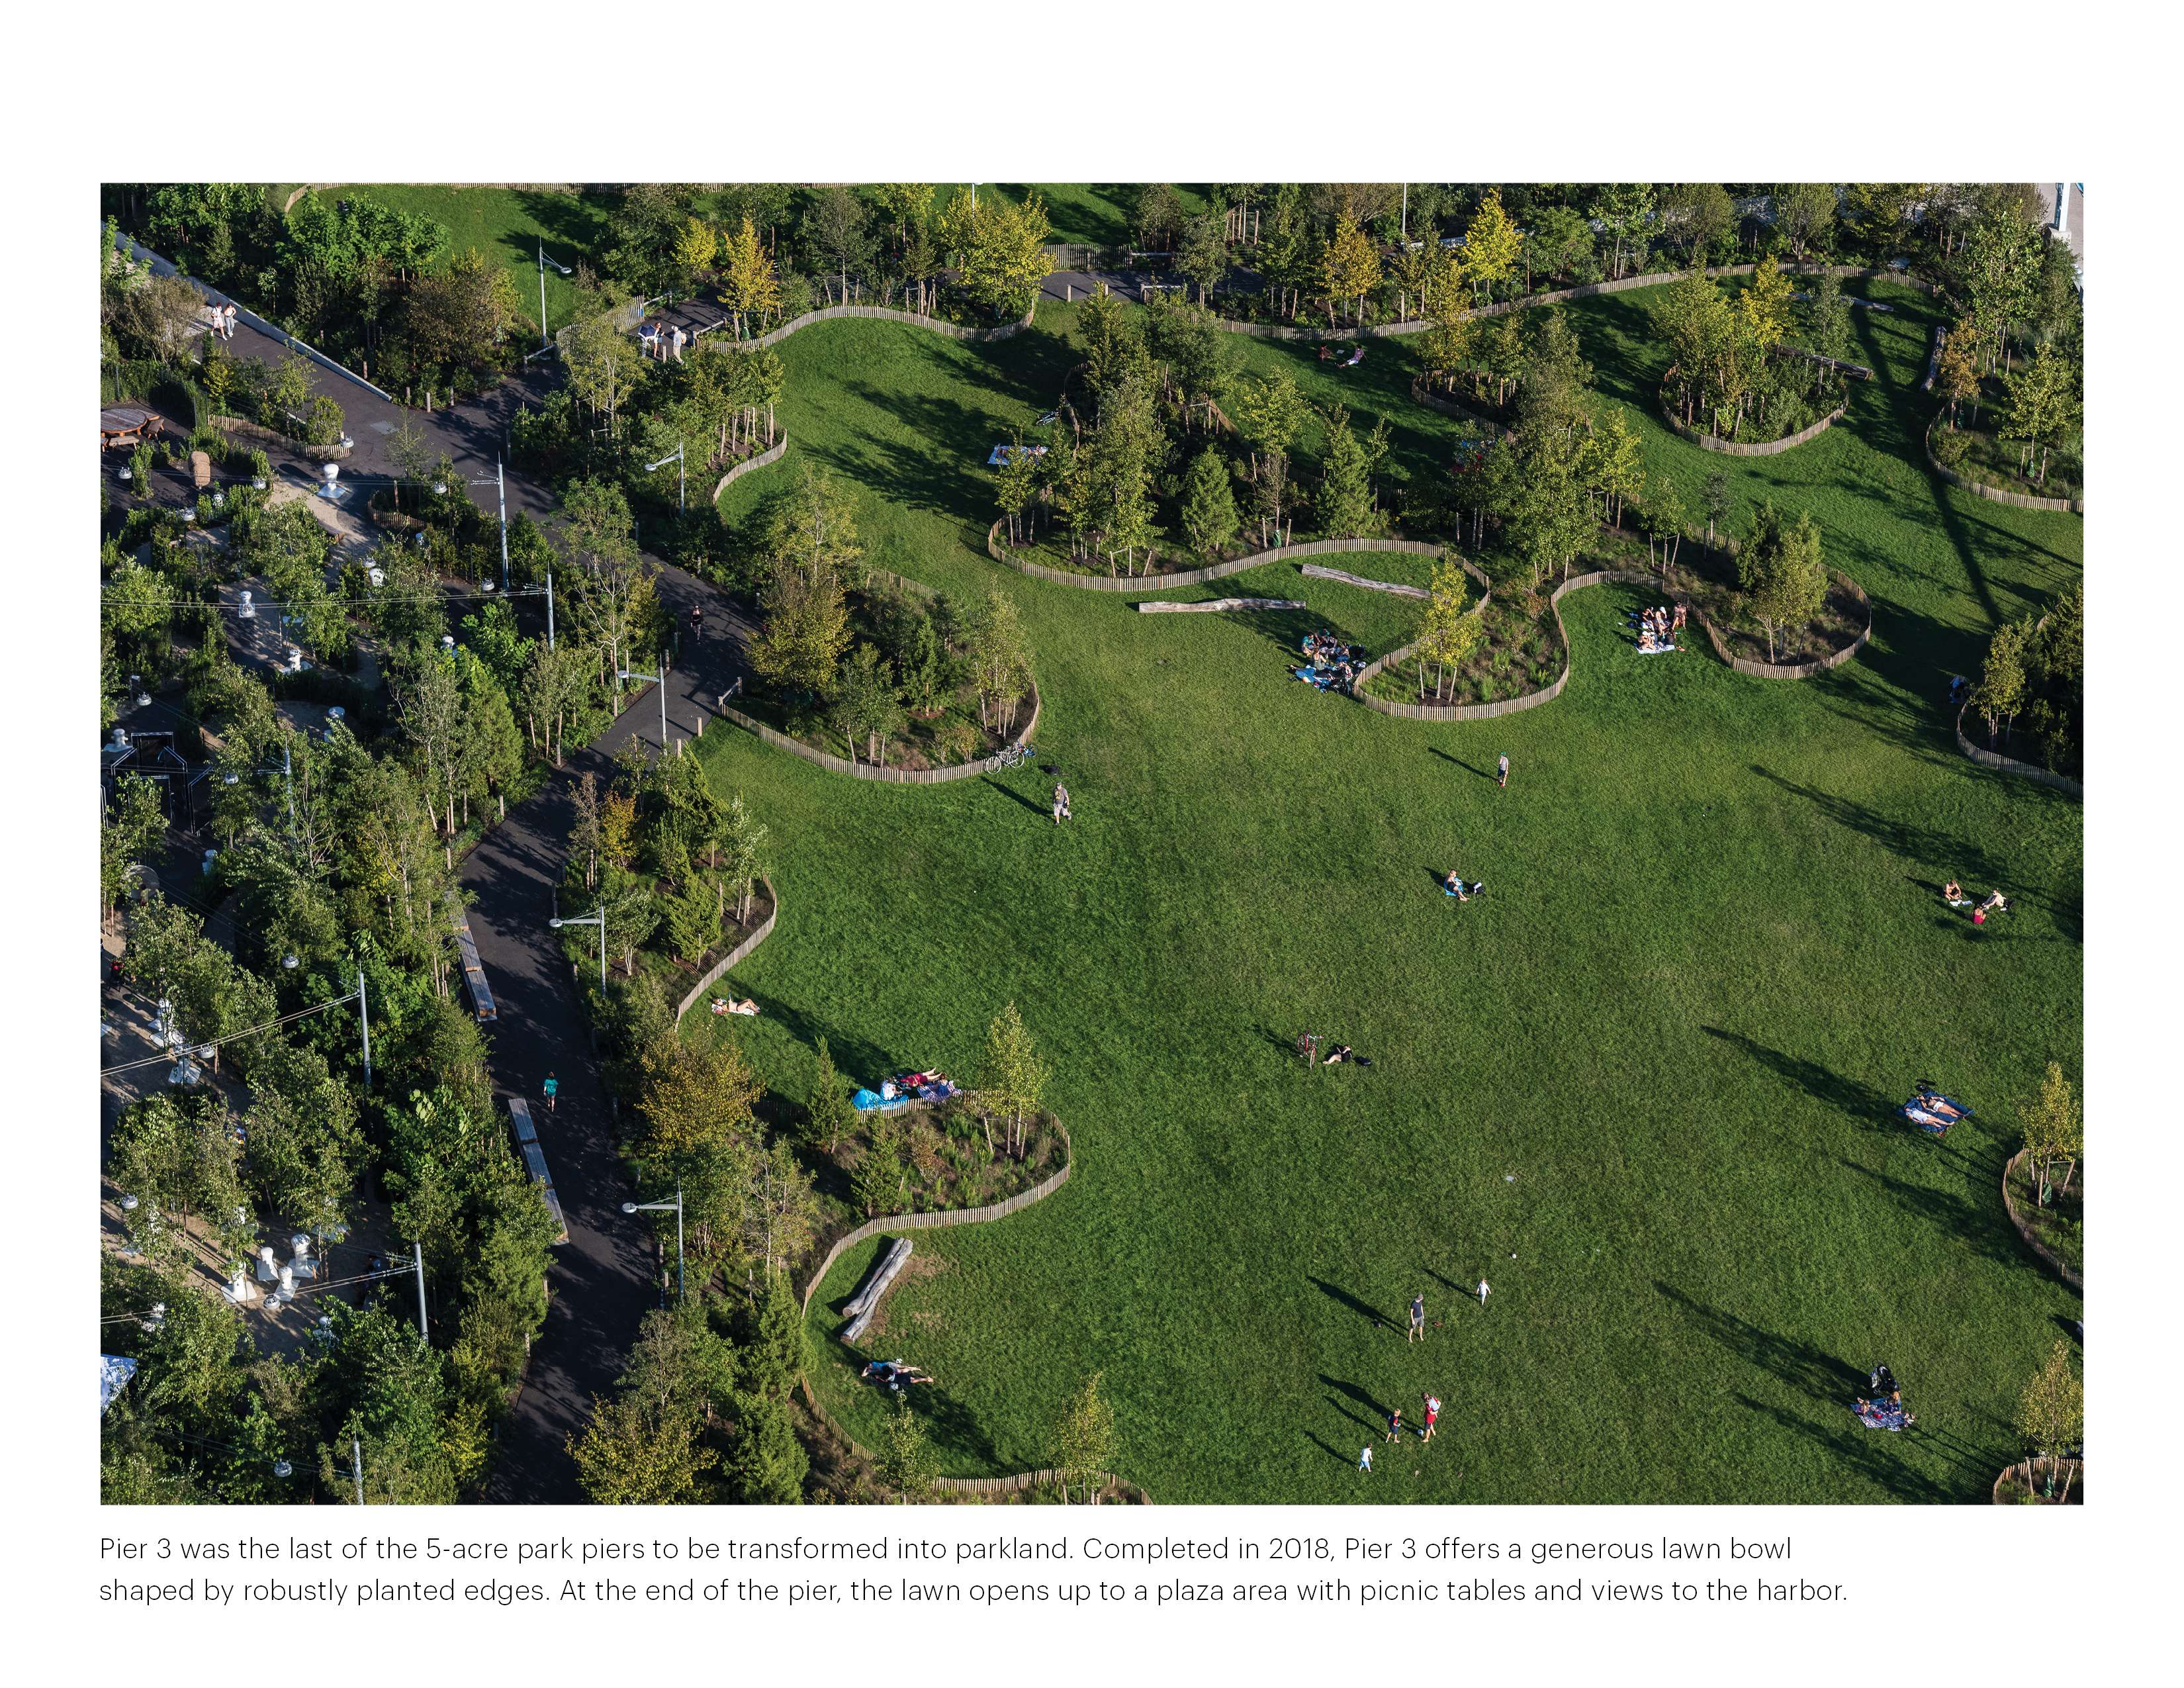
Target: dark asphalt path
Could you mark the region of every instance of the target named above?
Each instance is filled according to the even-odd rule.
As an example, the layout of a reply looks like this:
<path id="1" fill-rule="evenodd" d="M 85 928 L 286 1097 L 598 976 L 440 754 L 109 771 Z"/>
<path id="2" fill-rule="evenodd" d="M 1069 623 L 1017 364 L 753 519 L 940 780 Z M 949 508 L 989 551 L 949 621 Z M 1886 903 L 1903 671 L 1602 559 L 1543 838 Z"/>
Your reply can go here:
<path id="1" fill-rule="evenodd" d="M 630 740 L 661 753 L 660 713 L 655 688 L 645 687 L 600 737 L 576 754 L 542 792 L 511 811 L 465 860 L 460 879 L 472 900 L 469 921 L 499 1013 L 488 1034 L 495 1094 L 526 1098 L 570 1231 L 549 1275 L 551 1303 L 514 1409 L 500 1427 L 499 1451 L 484 1498 L 496 1503 L 581 1502 L 566 1443 L 588 1418 L 591 1399 L 610 1391 L 644 1311 L 659 1302 L 649 1223 L 620 1212 L 621 1202 L 657 1196 L 629 1188 L 619 1150 L 621 1134 L 593 1057 L 590 1028 L 550 919 L 572 819 L 571 787 L 586 770 L 606 777 L 614 754 Z M 386 400 L 361 383 L 316 366 L 314 387 L 342 404 L 354 449 L 341 479 L 364 486 L 394 473 L 385 442 L 404 421 L 416 424 L 470 482 L 489 481 L 517 405 L 550 393 L 557 377 L 552 359 L 541 359 L 480 398 L 429 414 Z M 722 731 L 714 705 L 742 669 L 750 626 L 710 586 L 654 557 L 662 569 L 657 588 L 682 638 L 667 679 L 668 739 L 687 739 L 708 723 Z M 508 510 L 543 519 L 554 503 L 549 488 L 510 473 L 506 477 Z M 289 350 L 278 338 L 242 323 L 230 346 L 234 354 L 276 362 Z M 276 454 L 283 473 L 316 480 L 305 454 Z M 559 1079 L 557 1111 L 543 1110 L 542 1082 L 550 1071 Z M 702 603 L 706 632 L 694 643 L 688 635 L 688 610 Z M 471 497 L 491 515 L 497 509 L 493 486 L 472 484 Z"/>

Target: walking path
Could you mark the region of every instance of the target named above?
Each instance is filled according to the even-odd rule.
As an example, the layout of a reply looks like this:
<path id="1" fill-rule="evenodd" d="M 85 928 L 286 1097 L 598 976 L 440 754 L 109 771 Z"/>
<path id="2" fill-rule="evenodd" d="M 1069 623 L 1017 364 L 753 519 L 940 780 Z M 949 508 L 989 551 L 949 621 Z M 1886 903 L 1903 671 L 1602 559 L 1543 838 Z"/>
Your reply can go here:
<path id="1" fill-rule="evenodd" d="M 650 1199 L 629 1188 L 617 1147 L 621 1134 L 591 1053 L 591 1030 L 556 936 L 549 927 L 572 819 L 571 788 L 586 770 L 607 777 L 614 754 L 630 741 L 660 750 L 660 705 L 648 687 L 598 739 L 575 754 L 541 793 L 511 811 L 464 861 L 460 881 L 473 897 L 469 922 L 500 1010 L 489 1037 L 496 1094 L 526 1097 L 570 1229 L 549 1277 L 552 1302 L 515 1407 L 499 1430 L 499 1451 L 484 1497 L 494 1502 L 546 1503 L 582 1501 L 565 1442 L 588 1418 L 590 1399 L 610 1391 L 644 1311 L 657 1303 L 645 1224 L 619 1212 L 622 1201 Z M 402 422 L 414 423 L 468 481 L 491 480 L 517 405 L 538 403 L 559 380 L 556 360 L 543 358 L 479 398 L 430 414 L 400 405 L 339 366 L 320 364 L 316 386 L 342 405 L 354 447 L 341 477 L 365 492 L 395 474 L 385 441 Z M 659 593 L 677 627 L 687 629 L 689 607 L 704 604 L 706 634 L 694 645 L 686 638 L 667 676 L 669 738 L 688 738 L 714 715 L 715 701 L 742 671 L 749 626 L 710 586 L 656 558 Z M 510 471 L 505 479 L 508 510 L 543 520 L 554 504 L 551 488 Z M 290 349 L 277 330 L 239 323 L 231 350 L 276 362 Z M 273 454 L 287 478 L 315 479 L 309 454 L 293 449 Z M 543 1080 L 550 1071 L 559 1078 L 557 1110 L 541 1106 Z M 471 491 L 489 515 L 497 510 L 491 484 Z"/>

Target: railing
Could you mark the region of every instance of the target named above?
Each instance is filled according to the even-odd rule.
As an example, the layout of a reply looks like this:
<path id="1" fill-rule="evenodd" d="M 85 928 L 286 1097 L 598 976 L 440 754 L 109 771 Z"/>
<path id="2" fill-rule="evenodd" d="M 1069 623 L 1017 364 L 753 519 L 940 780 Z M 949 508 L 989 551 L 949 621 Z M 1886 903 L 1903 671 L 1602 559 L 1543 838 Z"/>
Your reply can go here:
<path id="1" fill-rule="evenodd" d="M 716 502 L 727 487 L 744 474 L 777 461 L 788 448 L 788 436 L 784 427 L 777 443 L 763 452 L 732 466 L 722 476 L 716 485 L 712 497 Z"/>
<path id="2" fill-rule="evenodd" d="M 764 885 L 771 907 L 765 921 L 745 939 L 710 967 L 681 999 L 676 1010 L 678 1022 L 720 978 L 746 959 L 773 931 L 778 914 L 778 898 L 769 879 L 760 874 L 759 883 Z"/>
<path id="3" fill-rule="evenodd" d="M 1439 557 L 1444 547 L 1435 543 L 1396 538 L 1329 538 L 1278 547 L 1228 561 L 1193 570 L 1158 576 L 1116 577 L 1075 573 L 1017 559 L 999 543 L 1000 520 L 989 532 L 988 549 L 994 560 L 1034 577 L 1082 589 L 1115 592 L 1157 592 L 1206 582 L 1269 563 L 1314 555 L 1379 551 Z"/>
<path id="4" fill-rule="evenodd" d="M 1959 708 L 1953 729 L 1961 753 L 1981 766 L 2048 785 L 2082 801 L 2085 791 L 2081 782 L 2042 767 L 2011 758 L 1975 744 L 1963 731 L 1963 716 L 1970 706 L 1969 700 Z"/>

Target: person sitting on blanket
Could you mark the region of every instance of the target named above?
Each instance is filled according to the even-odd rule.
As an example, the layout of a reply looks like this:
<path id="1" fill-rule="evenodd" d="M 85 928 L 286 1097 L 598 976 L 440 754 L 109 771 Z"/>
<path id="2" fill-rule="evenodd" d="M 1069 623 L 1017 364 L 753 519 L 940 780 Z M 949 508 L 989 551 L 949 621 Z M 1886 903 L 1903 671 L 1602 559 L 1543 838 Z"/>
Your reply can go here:
<path id="1" fill-rule="evenodd" d="M 1981 912 L 2008 912 L 2008 905 L 2004 894 L 1997 888 L 1980 905 Z"/>
<path id="2" fill-rule="evenodd" d="M 1968 901 L 1958 882 L 1952 878 L 1942 887 L 1942 895 L 1946 903 L 1952 907 L 1963 906 Z"/>
<path id="3" fill-rule="evenodd" d="M 1479 889 L 1479 884 L 1474 883 L 1468 888 L 1456 871 L 1451 870 L 1444 879 L 1445 894 L 1456 897 L 1460 901 L 1468 901 Z"/>
<path id="4" fill-rule="evenodd" d="M 711 1000 L 711 1011 L 716 1015 L 755 1016 L 760 1011 L 754 999 L 745 999 L 738 1000 L 716 997 Z"/>

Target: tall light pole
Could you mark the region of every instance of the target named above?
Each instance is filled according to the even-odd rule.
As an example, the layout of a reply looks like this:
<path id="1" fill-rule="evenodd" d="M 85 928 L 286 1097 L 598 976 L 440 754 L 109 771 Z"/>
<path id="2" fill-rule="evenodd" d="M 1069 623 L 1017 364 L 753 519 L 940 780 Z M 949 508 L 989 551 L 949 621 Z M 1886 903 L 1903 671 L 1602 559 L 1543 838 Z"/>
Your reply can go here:
<path id="1" fill-rule="evenodd" d="M 604 902 L 593 916 L 577 917 L 553 917 L 549 925 L 557 930 L 570 926 L 596 924 L 599 928 L 599 981 L 603 994 L 606 986 L 606 928 Z"/>
<path id="2" fill-rule="evenodd" d="M 426 1289 L 421 1256 L 421 1242 L 413 1240 L 413 1260 L 415 1272 L 421 1329 L 421 1339 L 429 1345 L 429 1327 L 426 1298 Z"/>
<path id="3" fill-rule="evenodd" d="M 685 1298 L 683 1234 L 683 1205 L 682 1190 L 679 1184 L 672 1202 L 663 1201 L 644 1204 L 627 1202 L 621 1203 L 621 1211 L 628 1216 L 642 1212 L 674 1211 L 677 1223 L 677 1304 L 682 1304 Z"/>
<path id="4" fill-rule="evenodd" d="M 571 273 L 569 268 L 545 257 L 541 237 L 538 248 L 539 279 L 541 298 L 541 315 L 542 352 L 551 343 L 547 330 L 546 281 L 546 268 L 549 263 L 565 276 Z"/>
<path id="5" fill-rule="evenodd" d="M 623 669 L 617 671 L 619 679 L 626 681 L 643 680 L 654 682 L 657 685 L 660 710 L 661 741 L 663 758 L 668 744 L 668 728 L 666 699 L 666 677 L 668 671 L 663 652 L 660 671 L 655 674 Z"/>
<path id="6" fill-rule="evenodd" d="M 686 512 L 684 484 L 685 442 L 678 440 L 677 451 L 646 465 L 646 472 L 656 471 L 670 462 L 676 463 L 678 470 L 678 515 Z"/>
<path id="7" fill-rule="evenodd" d="M 358 972 L 358 1000 L 363 1050 L 363 1088 L 367 1094 L 370 1090 L 371 1069 L 365 976 L 360 963 Z"/>

